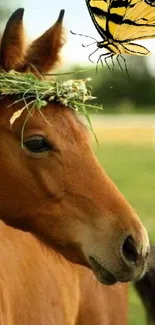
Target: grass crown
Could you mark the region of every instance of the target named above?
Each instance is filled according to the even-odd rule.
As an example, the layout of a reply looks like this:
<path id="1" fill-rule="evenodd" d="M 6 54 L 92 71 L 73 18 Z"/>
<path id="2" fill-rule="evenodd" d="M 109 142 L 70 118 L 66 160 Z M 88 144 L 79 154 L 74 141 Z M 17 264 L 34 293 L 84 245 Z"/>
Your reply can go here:
<path id="1" fill-rule="evenodd" d="M 21 115 L 24 109 L 28 108 L 28 104 L 33 104 L 33 107 L 39 110 L 50 102 L 55 101 L 61 104 L 83 113 L 88 121 L 88 125 L 93 133 L 94 134 L 88 112 L 88 109 L 92 108 L 96 110 L 103 108 L 101 106 L 91 105 L 85 102 L 95 99 L 97 97 L 93 97 L 91 93 L 91 88 L 87 85 L 91 78 L 85 79 L 72 80 L 62 81 L 57 81 L 53 79 L 47 80 L 42 78 L 40 79 L 31 73 L 22 73 L 13 71 L 7 72 L 0 72 L 0 95 L 4 96 L 7 95 L 19 95 L 20 99 L 14 102 L 14 104 L 22 100 L 25 102 L 24 107 L 18 111 L 14 113 L 10 121 L 11 126 L 17 118 Z M 27 104 L 27 99 L 32 100 Z"/>

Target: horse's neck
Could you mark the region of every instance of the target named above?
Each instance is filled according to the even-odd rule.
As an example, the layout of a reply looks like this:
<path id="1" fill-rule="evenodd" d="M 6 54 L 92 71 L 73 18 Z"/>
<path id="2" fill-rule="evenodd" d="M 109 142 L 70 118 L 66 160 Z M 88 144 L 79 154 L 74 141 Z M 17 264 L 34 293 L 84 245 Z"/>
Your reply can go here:
<path id="1" fill-rule="evenodd" d="M 25 321 L 24 325 L 31 322 L 28 318 L 30 314 L 30 309 L 33 319 L 33 325 L 42 325 L 42 319 L 47 319 L 47 324 L 78 324 L 83 325 L 88 324 L 92 325 L 97 324 L 103 324 L 105 320 L 105 315 L 111 315 L 108 319 L 110 324 L 116 323 L 114 325 L 126 324 L 127 314 L 127 308 L 125 308 L 127 303 L 127 296 L 126 285 L 121 284 L 110 287 L 104 286 L 98 283 L 92 271 L 82 266 L 71 263 L 62 256 L 37 240 L 33 235 L 8 226 L 0 221 L 0 292 L 1 294 L 0 303 L 3 304 L 2 319 L 4 324 L 10 324 L 10 317 L 21 319 L 23 325 L 23 310 L 25 313 Z M 57 308 L 56 320 L 51 312 L 52 304 Z M 9 322 L 7 318 L 8 310 L 13 310 L 9 315 Z M 121 311 L 121 315 L 117 313 L 117 309 Z M 13 306 L 19 306 L 15 310 Z M 110 312 L 113 307 L 113 313 Z M 58 321 L 58 314 L 60 318 Z"/>
<path id="2" fill-rule="evenodd" d="M 76 317 L 79 305 L 79 289 L 78 272 L 76 272 L 76 267 L 59 254 L 38 241 L 34 236 L 29 233 L 25 233 L 17 229 L 12 228 L 0 221 L 0 262 L 1 266 L 0 271 L 0 285 L 1 301 L 4 305 L 7 311 L 8 308 L 14 311 L 13 306 L 18 306 L 18 314 L 26 308 L 30 309 L 27 311 L 28 316 L 31 308 L 31 304 L 33 304 L 32 313 L 34 312 L 33 319 L 40 319 L 45 316 L 51 324 L 60 323 L 52 317 L 56 317 L 51 314 L 51 303 L 55 304 L 62 320 L 62 323 L 69 324 L 70 314 L 74 320 Z M 4 314 L 4 323 L 7 324 L 6 317 L 6 311 Z M 40 321 L 35 320 L 34 324 L 40 324 Z M 40 316 L 35 313 L 40 310 Z M 23 297 L 20 301 L 19 297 Z M 5 306 L 7 301 L 7 307 Z"/>
<path id="3" fill-rule="evenodd" d="M 5 256 L 11 256 L 7 263 L 11 263 L 12 260 L 15 261 L 17 256 L 17 259 L 20 265 L 21 261 L 26 263 L 27 259 L 34 261 L 32 264 L 32 268 L 35 263 L 40 263 L 44 268 L 44 265 L 48 266 L 53 273 L 56 267 L 67 269 L 68 273 L 70 269 L 73 273 L 72 263 L 66 260 L 63 256 L 53 249 L 48 246 L 34 235 L 29 232 L 26 232 L 16 228 L 10 226 L 5 224 L 4 222 L 0 220 L 0 258 L 5 258 Z M 41 271 L 41 269 L 38 269 L 38 272 Z M 27 266 L 30 267 L 30 265 Z"/>

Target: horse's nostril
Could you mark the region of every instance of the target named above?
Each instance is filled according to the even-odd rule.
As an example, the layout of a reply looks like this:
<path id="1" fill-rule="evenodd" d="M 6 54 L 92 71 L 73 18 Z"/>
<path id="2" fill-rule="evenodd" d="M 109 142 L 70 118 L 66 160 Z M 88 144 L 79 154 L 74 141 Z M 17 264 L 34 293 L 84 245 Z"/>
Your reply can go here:
<path id="1" fill-rule="evenodd" d="M 136 248 L 134 239 L 130 236 L 129 236 L 125 239 L 122 249 L 123 256 L 124 256 L 126 261 L 131 263 L 132 264 L 136 264 L 136 263 L 138 259 L 139 255 Z"/>

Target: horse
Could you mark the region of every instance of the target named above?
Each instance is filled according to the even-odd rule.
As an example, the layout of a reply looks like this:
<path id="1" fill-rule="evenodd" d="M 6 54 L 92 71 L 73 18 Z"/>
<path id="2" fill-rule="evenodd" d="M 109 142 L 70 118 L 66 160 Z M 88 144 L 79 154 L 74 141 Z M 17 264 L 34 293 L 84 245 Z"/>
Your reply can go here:
<path id="1" fill-rule="evenodd" d="M 139 280 L 144 274 L 147 268 L 150 245 L 147 233 L 138 216 L 110 178 L 99 164 L 90 145 L 88 130 L 72 108 L 61 105 L 57 102 L 49 102 L 43 109 L 44 118 L 37 109 L 28 117 L 23 136 L 23 147 L 21 143 L 21 134 L 27 114 L 25 110 L 10 128 L 10 120 L 14 113 L 21 109 L 23 105 L 16 95 L 5 95 L 0 98 L 0 245 L 0 259 L 1 263 L 0 274 L 0 325 L 127 325 L 128 286 L 126 282 Z M 41 78 L 55 67 L 60 60 L 60 53 L 65 41 L 64 37 L 63 20 L 64 11 L 62 9 L 54 25 L 47 30 L 44 34 L 27 46 L 24 41 L 23 8 L 19 8 L 12 14 L 7 23 L 2 36 L 0 48 L 0 71 L 9 71 L 13 70 L 23 73 L 31 72 Z"/>

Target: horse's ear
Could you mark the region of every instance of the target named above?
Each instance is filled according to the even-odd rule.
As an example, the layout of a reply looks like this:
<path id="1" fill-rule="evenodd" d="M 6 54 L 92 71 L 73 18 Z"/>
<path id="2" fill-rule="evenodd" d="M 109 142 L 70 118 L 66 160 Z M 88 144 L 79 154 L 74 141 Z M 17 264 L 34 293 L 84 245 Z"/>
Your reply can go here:
<path id="1" fill-rule="evenodd" d="M 60 61 L 60 51 L 65 42 L 64 35 L 64 29 L 62 25 L 62 23 L 64 15 L 64 10 L 61 10 L 58 18 L 55 24 L 49 29 L 40 37 L 37 39 L 31 44 L 25 57 L 25 65 L 24 69 L 26 70 L 33 71 L 38 71 L 39 73 L 43 73 L 47 72 L 54 67 L 56 63 Z"/>
<path id="2" fill-rule="evenodd" d="M 1 42 L 0 55 L 0 68 L 4 70 L 8 71 L 12 69 L 16 69 L 16 67 L 20 64 L 23 59 L 24 55 L 24 37 L 23 22 L 22 22 L 24 10 L 23 8 L 20 8 L 14 12 L 9 19 L 6 25 L 2 38 Z"/>

